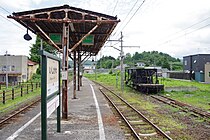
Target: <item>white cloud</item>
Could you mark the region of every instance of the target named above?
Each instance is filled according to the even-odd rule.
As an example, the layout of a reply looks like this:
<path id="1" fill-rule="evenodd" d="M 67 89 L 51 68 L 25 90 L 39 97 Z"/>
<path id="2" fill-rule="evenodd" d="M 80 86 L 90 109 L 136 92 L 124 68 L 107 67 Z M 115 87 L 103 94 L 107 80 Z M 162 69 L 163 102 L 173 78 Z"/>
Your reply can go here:
<path id="1" fill-rule="evenodd" d="M 124 40 L 123 44 L 127 46 L 131 45 L 140 46 L 142 48 L 125 48 L 125 53 L 131 53 L 156 50 L 161 51 L 180 58 L 185 55 L 199 53 L 210 53 L 209 46 L 210 28 L 207 27 L 202 29 L 198 29 L 210 23 L 210 19 L 188 29 L 183 32 L 182 30 L 208 17 L 210 13 L 210 0 L 204 0 L 200 1 L 196 0 L 151 0 L 144 3 L 144 4 L 134 17 L 123 30 Z M 51 6 L 68 4 L 72 6 L 111 15 L 117 0 L 80 0 L 76 1 L 70 0 L 62 0 L 58 1 L 46 0 L 9 0 L 8 2 L 0 1 L 0 5 L 9 11 L 20 11 L 31 10 L 36 8 L 51 7 Z M 18 53 L 27 53 L 30 44 L 21 38 L 26 33 L 4 19 L 0 17 L 0 42 L 4 42 L 0 46 L 0 55 L 3 50 L 11 48 L 11 52 Z M 130 0 L 118 0 L 118 4 L 113 15 L 117 15 L 121 21 L 115 31 L 118 31 L 118 36 L 115 36 L 111 39 L 115 39 L 119 38 L 120 26 L 122 28 L 141 3 L 144 0 L 139 0 L 131 14 L 126 21 L 123 20 L 136 1 Z M 104 48 L 102 51 L 103 55 L 111 55 L 115 57 L 119 55 L 118 51 L 111 48 Z M 8 15 L 4 10 L 0 9 L 0 14 L 6 13 Z M 13 39 L 7 39 L 9 35 Z M 17 52 L 13 50 L 17 48 Z M 118 45 L 115 47 L 119 47 L 119 43 Z"/>

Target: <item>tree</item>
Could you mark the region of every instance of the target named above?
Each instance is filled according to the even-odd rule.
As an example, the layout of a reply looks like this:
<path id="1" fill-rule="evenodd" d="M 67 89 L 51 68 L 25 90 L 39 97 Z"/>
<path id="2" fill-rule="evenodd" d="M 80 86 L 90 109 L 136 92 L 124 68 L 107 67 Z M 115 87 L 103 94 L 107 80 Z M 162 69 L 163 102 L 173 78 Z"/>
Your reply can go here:
<path id="1" fill-rule="evenodd" d="M 95 67 L 100 68 L 111 68 L 112 64 L 112 61 L 115 61 L 115 58 L 110 56 L 105 56 L 104 58 L 104 56 L 99 60 L 97 62 L 97 66 Z"/>
<path id="2" fill-rule="evenodd" d="M 35 62 L 40 63 L 40 55 L 38 53 L 40 49 L 41 41 L 40 37 L 37 36 L 36 39 L 35 45 L 34 43 L 30 48 L 30 55 L 29 53 L 30 57 L 30 61 L 31 60 Z M 43 41 L 43 50 L 44 50 L 55 55 L 56 53 L 56 49 L 47 43 L 48 42 Z"/>

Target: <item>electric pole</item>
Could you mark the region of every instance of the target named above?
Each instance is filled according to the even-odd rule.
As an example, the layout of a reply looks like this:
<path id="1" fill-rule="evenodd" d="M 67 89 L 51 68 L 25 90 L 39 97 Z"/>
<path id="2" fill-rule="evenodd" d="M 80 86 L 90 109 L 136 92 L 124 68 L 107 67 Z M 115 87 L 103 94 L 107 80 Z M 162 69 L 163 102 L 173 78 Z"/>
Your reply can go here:
<path id="1" fill-rule="evenodd" d="M 120 57 L 121 59 L 120 64 L 121 78 L 121 90 L 123 94 L 124 88 L 124 65 L 123 67 L 124 63 L 123 65 L 124 61 L 123 63 L 124 58 L 123 45 L 123 37 L 122 32 L 121 30 L 121 35 L 120 39 L 121 45 Z"/>
<path id="2" fill-rule="evenodd" d="M 140 48 L 140 46 L 123 46 L 123 35 L 121 30 L 121 36 L 119 40 L 107 40 L 110 41 L 119 41 L 121 43 L 120 47 L 122 48 L 120 49 L 119 49 L 113 46 L 110 46 L 119 51 L 120 51 L 120 67 L 121 81 L 121 90 L 123 94 L 124 88 L 124 55 L 123 48 L 126 47 L 136 47 Z"/>

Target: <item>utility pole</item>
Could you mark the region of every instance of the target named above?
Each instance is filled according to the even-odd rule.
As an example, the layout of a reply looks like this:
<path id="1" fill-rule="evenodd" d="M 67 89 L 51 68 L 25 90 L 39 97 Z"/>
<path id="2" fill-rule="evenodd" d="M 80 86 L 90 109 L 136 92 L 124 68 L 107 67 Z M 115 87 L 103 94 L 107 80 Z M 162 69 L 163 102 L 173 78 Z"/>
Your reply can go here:
<path id="1" fill-rule="evenodd" d="M 140 48 L 140 46 L 123 46 L 123 35 L 121 30 L 121 36 L 119 40 L 107 40 L 110 41 L 119 41 L 121 43 L 120 47 L 122 48 L 120 49 L 119 49 L 113 46 L 109 46 L 112 47 L 117 50 L 120 51 L 120 67 L 121 81 L 121 90 L 123 94 L 124 90 L 124 55 L 123 48 L 126 47 L 136 47 Z M 116 83 L 118 79 L 117 78 L 116 76 Z M 116 85 L 117 87 L 117 84 Z"/>
<path id="2" fill-rule="evenodd" d="M 8 59 L 7 56 L 8 58 L 7 52 L 6 50 L 6 88 L 8 88 Z"/>
<path id="3" fill-rule="evenodd" d="M 123 94 L 124 88 L 124 75 L 123 77 L 124 73 L 124 65 L 123 67 L 124 63 L 123 65 L 124 61 L 123 63 L 124 59 L 123 45 L 123 37 L 122 32 L 121 30 L 121 35 L 120 39 L 121 45 L 120 57 L 121 59 L 120 64 L 121 78 L 121 90 Z"/>

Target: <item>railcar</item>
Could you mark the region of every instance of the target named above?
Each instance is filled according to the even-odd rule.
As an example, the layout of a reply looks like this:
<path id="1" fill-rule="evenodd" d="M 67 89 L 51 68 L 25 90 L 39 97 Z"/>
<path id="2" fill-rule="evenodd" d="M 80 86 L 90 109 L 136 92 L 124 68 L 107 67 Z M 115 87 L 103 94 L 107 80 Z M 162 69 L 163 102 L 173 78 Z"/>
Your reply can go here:
<path id="1" fill-rule="evenodd" d="M 156 93 L 160 92 L 164 90 L 164 86 L 163 84 L 159 84 L 159 82 L 157 74 L 157 69 L 152 69 L 134 68 L 128 68 L 130 69 L 126 69 L 125 79 L 126 83 L 126 85 L 130 86 L 135 89 L 143 93 L 148 93 L 146 94 L 152 93 Z"/>

